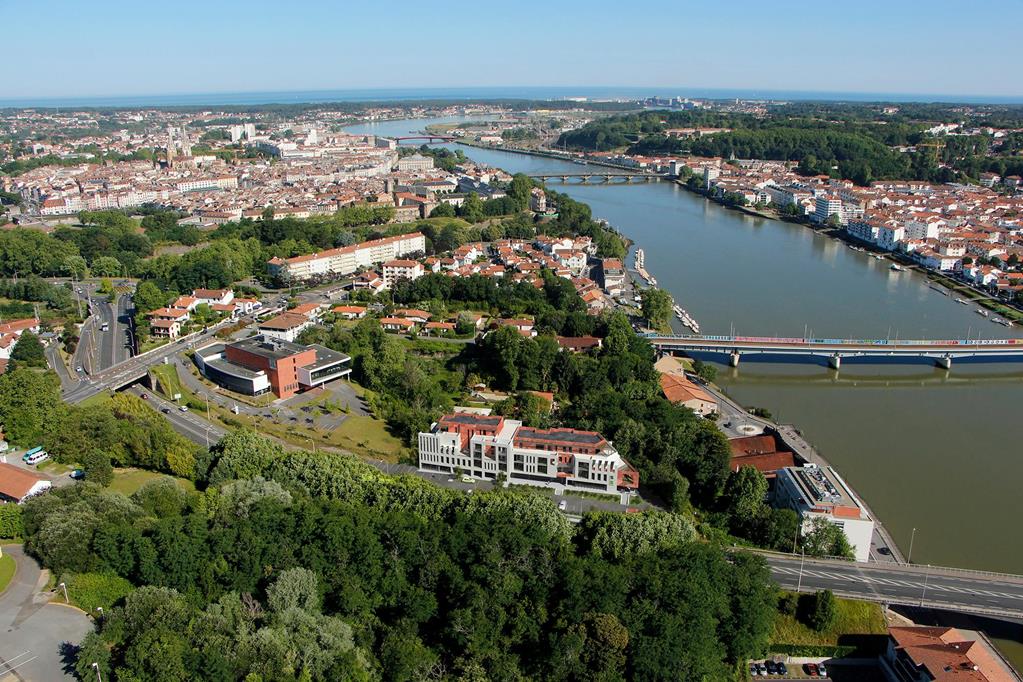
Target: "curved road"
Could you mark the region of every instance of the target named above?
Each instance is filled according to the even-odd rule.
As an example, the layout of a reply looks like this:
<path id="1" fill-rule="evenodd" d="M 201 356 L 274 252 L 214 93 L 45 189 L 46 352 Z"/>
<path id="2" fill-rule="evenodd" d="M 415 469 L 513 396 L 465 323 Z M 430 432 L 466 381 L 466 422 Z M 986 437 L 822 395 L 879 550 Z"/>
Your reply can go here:
<path id="1" fill-rule="evenodd" d="M 40 591 L 48 579 L 34 559 L 25 555 L 20 545 L 6 545 L 1 549 L 15 558 L 17 569 L 11 583 L 0 597 L 0 681 L 60 682 L 77 679 L 70 671 L 67 642 L 76 645 L 93 629 L 92 622 L 81 610 L 50 602 L 51 593 Z"/>

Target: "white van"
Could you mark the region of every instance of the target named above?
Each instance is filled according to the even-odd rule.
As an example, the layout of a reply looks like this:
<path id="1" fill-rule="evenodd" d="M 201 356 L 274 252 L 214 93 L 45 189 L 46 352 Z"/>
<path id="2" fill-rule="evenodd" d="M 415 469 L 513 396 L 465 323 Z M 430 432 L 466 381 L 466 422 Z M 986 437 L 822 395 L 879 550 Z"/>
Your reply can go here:
<path id="1" fill-rule="evenodd" d="M 27 465 L 35 465 L 45 460 L 49 459 L 48 453 L 41 451 L 22 459 Z"/>

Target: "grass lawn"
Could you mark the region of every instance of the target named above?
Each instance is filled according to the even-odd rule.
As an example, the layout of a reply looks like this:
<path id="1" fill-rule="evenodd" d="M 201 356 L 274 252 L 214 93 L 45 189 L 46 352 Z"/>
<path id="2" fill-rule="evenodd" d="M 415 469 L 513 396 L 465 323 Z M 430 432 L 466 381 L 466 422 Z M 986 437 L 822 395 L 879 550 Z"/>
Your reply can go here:
<path id="1" fill-rule="evenodd" d="M 156 385 L 161 393 L 167 398 L 173 400 L 173 395 L 180 393 L 184 395 L 185 391 L 178 375 L 176 365 L 170 364 L 161 364 L 150 367 L 150 372 L 156 379 Z"/>
<path id="2" fill-rule="evenodd" d="M 109 490 L 127 495 L 131 495 L 146 483 L 152 480 L 163 477 L 164 474 L 134 468 L 114 469 L 114 479 L 110 486 Z M 194 484 L 186 479 L 180 478 L 174 478 L 180 487 L 189 492 L 194 491 Z"/>
<path id="3" fill-rule="evenodd" d="M 82 407 L 92 407 L 105 404 L 112 398 L 112 393 L 108 391 L 105 391 L 89 397 L 78 404 Z"/>
<path id="4" fill-rule="evenodd" d="M 837 645 L 839 636 L 846 634 L 885 634 L 887 630 L 882 611 L 879 605 L 868 602 L 838 598 L 838 616 L 833 627 L 823 632 L 817 632 L 798 621 L 795 617 L 780 613 L 776 614 L 772 642 L 778 644 L 827 645 Z"/>
<path id="5" fill-rule="evenodd" d="M 396 462 L 403 448 L 401 441 L 393 436 L 387 431 L 385 423 L 381 420 L 367 416 L 350 416 L 336 429 L 329 435 L 329 441 L 349 451 L 392 462 Z"/>
<path id="6" fill-rule="evenodd" d="M 163 338 L 156 338 L 158 339 L 149 338 L 140 342 L 139 347 L 139 353 L 141 354 L 167 344 L 170 340 Z"/>
<path id="7" fill-rule="evenodd" d="M 36 465 L 37 470 L 45 473 L 51 476 L 58 476 L 70 472 L 73 467 L 57 462 L 53 459 L 49 459 Z"/>
<path id="8" fill-rule="evenodd" d="M 8 554 L 4 554 L 0 559 L 0 594 L 4 591 L 14 576 L 16 568 L 16 564 L 14 558 Z"/>

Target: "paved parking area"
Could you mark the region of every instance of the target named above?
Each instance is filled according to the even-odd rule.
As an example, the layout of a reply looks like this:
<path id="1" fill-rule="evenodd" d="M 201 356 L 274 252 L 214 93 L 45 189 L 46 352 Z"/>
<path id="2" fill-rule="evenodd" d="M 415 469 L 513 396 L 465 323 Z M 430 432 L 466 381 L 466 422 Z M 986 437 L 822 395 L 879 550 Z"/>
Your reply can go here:
<path id="1" fill-rule="evenodd" d="M 93 627 L 91 620 L 82 612 L 74 608 L 49 602 L 52 593 L 40 591 L 48 578 L 33 559 L 25 555 L 19 545 L 5 545 L 2 550 L 15 558 L 17 565 L 15 576 L 8 587 L 0 596 L 0 682 L 60 682 L 77 679 L 70 670 L 76 646 Z"/>

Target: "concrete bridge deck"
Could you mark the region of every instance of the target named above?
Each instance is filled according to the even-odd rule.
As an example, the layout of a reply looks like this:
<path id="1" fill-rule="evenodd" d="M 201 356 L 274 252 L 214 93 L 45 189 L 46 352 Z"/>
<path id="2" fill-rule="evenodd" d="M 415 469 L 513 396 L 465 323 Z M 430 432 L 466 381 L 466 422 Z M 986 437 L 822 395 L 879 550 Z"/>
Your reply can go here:
<path id="1" fill-rule="evenodd" d="M 553 180 L 559 180 L 563 183 L 576 181 L 580 184 L 608 184 L 616 182 L 627 184 L 638 182 L 658 182 L 671 176 L 642 171 L 631 172 L 627 171 L 610 170 L 606 171 L 579 172 L 573 173 L 547 173 L 529 174 L 530 178 L 546 182 Z"/>
<path id="2" fill-rule="evenodd" d="M 840 596 L 887 604 L 924 607 L 1012 619 L 1023 619 L 1023 576 L 944 567 L 889 563 L 867 563 L 828 559 L 816 559 L 771 552 L 756 552 L 765 556 L 773 577 L 784 589 L 806 592 L 828 589 Z"/>
<path id="3" fill-rule="evenodd" d="M 757 354 L 825 357 L 833 368 L 839 368 L 842 357 L 893 358 L 932 358 L 940 367 L 949 368 L 953 358 L 980 358 L 994 361 L 1008 359 L 1023 359 L 1023 339 L 950 340 L 834 339 L 694 335 L 664 336 L 651 334 L 646 336 L 654 347 L 661 351 L 698 351 L 728 354 L 732 366 L 737 366 L 742 354 Z"/>

